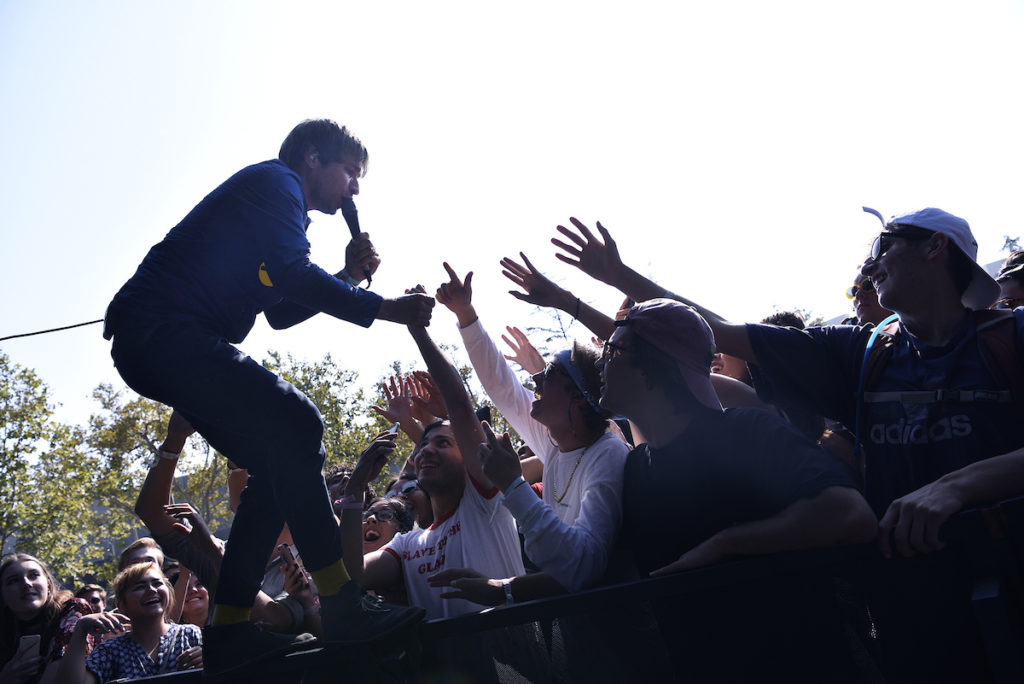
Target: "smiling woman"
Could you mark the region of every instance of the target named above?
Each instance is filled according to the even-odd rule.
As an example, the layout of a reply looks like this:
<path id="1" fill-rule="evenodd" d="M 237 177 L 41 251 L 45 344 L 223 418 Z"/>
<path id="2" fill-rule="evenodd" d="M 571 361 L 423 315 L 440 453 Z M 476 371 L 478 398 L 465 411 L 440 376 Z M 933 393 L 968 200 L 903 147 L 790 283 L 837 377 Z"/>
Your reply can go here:
<path id="1" fill-rule="evenodd" d="M 56 674 L 56 662 L 63 654 L 77 620 L 92 611 L 90 605 L 82 600 L 72 598 L 70 592 L 60 590 L 43 562 L 27 554 L 12 554 L 0 564 L 0 682 L 18 682 L 42 675 L 41 683 L 52 682 Z M 87 652 L 93 647 L 93 637 L 89 636 L 84 646 Z"/>
<path id="2" fill-rule="evenodd" d="M 120 572 L 113 584 L 118 611 L 88 615 L 79 620 L 67 651 L 58 671 L 58 680 L 62 682 L 102 683 L 115 679 L 134 679 L 202 666 L 201 630 L 192 624 L 169 624 L 167 620 L 173 604 L 173 596 L 170 583 L 155 563 L 138 563 Z M 81 645 L 89 632 L 125 632 L 102 643 L 86 657 Z"/>

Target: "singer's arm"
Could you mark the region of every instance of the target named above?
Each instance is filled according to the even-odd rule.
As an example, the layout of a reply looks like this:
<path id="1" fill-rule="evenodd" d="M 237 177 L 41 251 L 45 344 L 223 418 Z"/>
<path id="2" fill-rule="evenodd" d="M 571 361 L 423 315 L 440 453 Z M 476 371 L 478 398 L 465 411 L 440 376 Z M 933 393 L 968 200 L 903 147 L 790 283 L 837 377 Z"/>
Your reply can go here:
<path id="1" fill-rule="evenodd" d="M 346 248 L 346 268 L 335 274 L 335 278 L 345 282 L 361 282 L 365 277 L 363 272 L 375 273 L 380 263 L 380 259 L 367 233 L 361 233 L 350 241 Z M 286 299 L 278 304 L 265 310 L 265 316 L 273 329 L 282 329 L 291 327 L 308 319 L 320 311 L 287 299 Z"/>
<path id="2" fill-rule="evenodd" d="M 319 311 L 367 328 L 377 316 L 382 300 L 381 295 L 353 287 L 340 278 L 328 274 L 315 264 L 309 261 L 308 257 L 288 266 L 280 272 L 271 274 L 274 285 L 285 300 L 266 309 L 264 313 L 272 328 L 279 329 L 289 327 L 307 319 Z"/>

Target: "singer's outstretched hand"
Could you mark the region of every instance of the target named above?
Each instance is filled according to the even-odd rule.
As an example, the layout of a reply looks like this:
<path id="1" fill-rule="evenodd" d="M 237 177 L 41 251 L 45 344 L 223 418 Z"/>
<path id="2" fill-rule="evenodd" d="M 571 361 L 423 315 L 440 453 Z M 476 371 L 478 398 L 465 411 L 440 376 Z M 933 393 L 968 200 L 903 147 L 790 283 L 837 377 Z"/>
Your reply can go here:
<path id="1" fill-rule="evenodd" d="M 380 257 L 369 238 L 368 233 L 363 232 L 349 242 L 345 251 L 345 271 L 353 278 L 361 282 L 366 279 L 367 270 L 371 276 L 376 273 L 381 261 Z"/>
<path id="2" fill-rule="evenodd" d="M 429 325 L 432 311 L 435 302 L 434 298 L 420 291 L 410 293 L 394 299 L 384 299 L 376 316 L 377 320 L 386 320 L 405 325 L 425 327 Z"/>

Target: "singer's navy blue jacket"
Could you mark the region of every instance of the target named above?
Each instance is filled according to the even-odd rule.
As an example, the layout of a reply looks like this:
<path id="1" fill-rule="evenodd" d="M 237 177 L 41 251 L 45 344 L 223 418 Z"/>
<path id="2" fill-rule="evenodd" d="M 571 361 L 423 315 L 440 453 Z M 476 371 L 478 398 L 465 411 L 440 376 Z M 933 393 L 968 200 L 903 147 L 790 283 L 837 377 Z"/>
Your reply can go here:
<path id="1" fill-rule="evenodd" d="M 368 328 L 380 308 L 380 295 L 352 287 L 309 261 L 310 246 L 305 233 L 309 222 L 300 177 L 279 160 L 270 160 L 243 168 L 207 196 L 149 252 L 133 276 L 115 296 L 108 309 L 105 336 L 109 339 L 126 320 L 136 326 L 148 323 L 183 322 L 237 344 L 249 333 L 259 312 L 263 311 L 273 328 L 287 328 L 321 311 Z"/>

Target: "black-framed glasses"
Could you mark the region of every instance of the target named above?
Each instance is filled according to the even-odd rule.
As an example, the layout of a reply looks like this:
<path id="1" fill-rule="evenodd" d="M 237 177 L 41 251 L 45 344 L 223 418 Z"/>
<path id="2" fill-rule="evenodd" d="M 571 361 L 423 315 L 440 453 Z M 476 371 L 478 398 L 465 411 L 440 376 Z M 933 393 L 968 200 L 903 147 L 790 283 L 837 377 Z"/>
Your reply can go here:
<path id="1" fill-rule="evenodd" d="M 364 521 L 368 520 L 371 516 L 375 517 L 379 522 L 390 522 L 395 520 L 396 514 L 392 508 L 387 507 L 385 508 L 371 509 L 364 512 L 363 517 Z"/>
<path id="2" fill-rule="evenodd" d="M 418 484 L 416 480 L 408 480 L 399 489 L 388 492 L 385 498 L 393 498 L 401 496 L 406 496 L 419 489 Z"/>
<path id="3" fill-rule="evenodd" d="M 918 240 L 927 239 L 934 235 L 933 231 L 913 226 L 900 226 L 892 230 L 883 231 L 872 243 L 869 255 L 872 260 L 877 260 L 889 250 L 893 246 L 895 239 Z"/>
<path id="4" fill-rule="evenodd" d="M 865 277 L 850 287 L 846 291 L 846 298 L 853 300 L 861 290 L 866 293 L 871 293 L 875 291 L 874 285 L 870 279 Z"/>
<path id="5" fill-rule="evenodd" d="M 601 360 L 607 362 L 622 355 L 627 352 L 627 348 L 621 345 L 619 345 L 610 341 L 605 341 L 602 351 Z"/>
<path id="6" fill-rule="evenodd" d="M 992 306 L 993 309 L 1006 310 L 1011 310 L 1024 305 L 1024 298 L 1007 297 L 999 300 Z"/>

